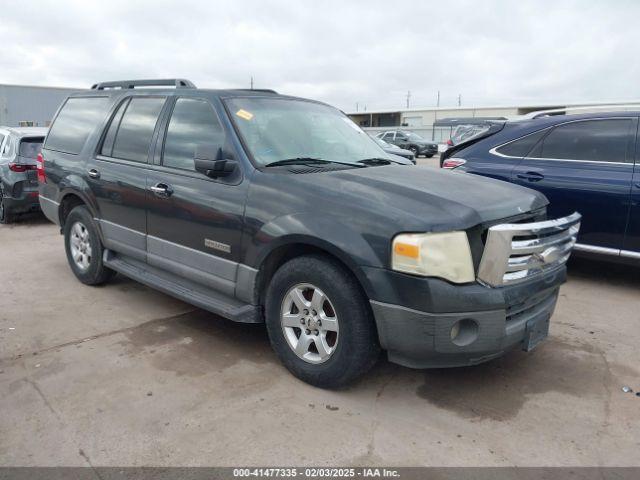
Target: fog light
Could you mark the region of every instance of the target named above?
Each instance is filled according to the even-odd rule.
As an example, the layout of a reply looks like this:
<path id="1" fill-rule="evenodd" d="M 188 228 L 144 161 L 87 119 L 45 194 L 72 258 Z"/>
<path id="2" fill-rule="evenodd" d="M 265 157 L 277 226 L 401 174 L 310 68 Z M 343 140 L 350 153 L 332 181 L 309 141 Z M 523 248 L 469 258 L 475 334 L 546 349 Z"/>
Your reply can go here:
<path id="1" fill-rule="evenodd" d="M 458 337 L 460 330 L 460 323 L 459 321 L 455 323 L 451 329 L 450 336 L 452 341 L 456 339 Z"/>
<path id="2" fill-rule="evenodd" d="M 456 345 L 461 346 L 467 346 L 474 342 L 477 338 L 479 328 L 478 323 L 471 319 L 462 319 L 453 325 L 450 332 L 451 341 Z"/>

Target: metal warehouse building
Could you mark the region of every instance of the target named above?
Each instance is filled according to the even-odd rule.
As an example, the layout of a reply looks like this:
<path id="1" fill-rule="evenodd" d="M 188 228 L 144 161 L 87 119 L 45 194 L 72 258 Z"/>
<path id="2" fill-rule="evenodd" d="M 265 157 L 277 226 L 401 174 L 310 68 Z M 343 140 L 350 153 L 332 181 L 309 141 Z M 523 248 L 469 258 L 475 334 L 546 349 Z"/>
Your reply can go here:
<path id="1" fill-rule="evenodd" d="M 79 91 L 78 89 L 51 87 L 0 84 L 0 126 L 37 126 L 48 127 L 59 106 L 69 94 Z"/>
<path id="2" fill-rule="evenodd" d="M 535 111 L 548 110 L 570 110 L 574 108 L 582 108 L 597 107 L 603 103 L 573 104 L 547 104 L 512 106 L 480 107 L 433 107 L 391 110 L 362 111 L 348 113 L 349 117 L 356 123 L 371 134 L 399 127 L 415 132 L 428 139 L 440 142 L 447 140 L 456 126 L 466 122 L 475 123 L 480 119 L 505 119 L 527 114 Z M 640 105 L 638 101 L 609 103 L 605 105 L 627 105 L 631 104 Z"/>

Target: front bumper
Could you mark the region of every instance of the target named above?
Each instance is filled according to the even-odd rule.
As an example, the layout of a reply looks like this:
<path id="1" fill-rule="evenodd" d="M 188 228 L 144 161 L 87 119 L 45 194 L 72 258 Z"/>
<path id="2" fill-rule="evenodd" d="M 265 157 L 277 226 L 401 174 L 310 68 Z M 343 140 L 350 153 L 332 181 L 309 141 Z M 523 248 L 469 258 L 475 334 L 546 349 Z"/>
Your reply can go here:
<path id="1" fill-rule="evenodd" d="M 381 345 L 387 352 L 390 361 L 412 368 L 434 368 L 473 365 L 498 357 L 510 350 L 525 345 L 532 325 L 547 327 L 558 297 L 559 286 L 566 280 L 566 267 L 563 265 L 530 281 L 498 288 L 490 288 L 476 283 L 467 285 L 453 285 L 441 280 L 432 278 L 420 278 L 388 270 L 369 268 L 366 273 L 375 291 L 386 292 L 370 302 L 377 327 Z M 451 340 L 451 331 L 455 324 L 461 321 L 478 326 L 476 332 L 463 342 Z"/>

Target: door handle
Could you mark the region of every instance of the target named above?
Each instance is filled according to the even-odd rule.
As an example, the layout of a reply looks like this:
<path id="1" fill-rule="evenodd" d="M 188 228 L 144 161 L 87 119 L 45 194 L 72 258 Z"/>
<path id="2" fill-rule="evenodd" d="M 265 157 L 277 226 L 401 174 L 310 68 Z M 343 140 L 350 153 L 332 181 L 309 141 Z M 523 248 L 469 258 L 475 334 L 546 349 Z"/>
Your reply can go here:
<path id="1" fill-rule="evenodd" d="M 544 175 L 540 173 L 536 172 L 524 172 L 526 173 L 518 174 L 516 176 L 517 178 L 525 180 L 532 182 L 536 182 L 541 180 L 544 179 Z"/>
<path id="2" fill-rule="evenodd" d="M 94 169 L 90 169 L 87 173 L 88 173 L 89 177 L 96 179 L 100 178 L 100 173 L 98 170 Z"/>
<path id="3" fill-rule="evenodd" d="M 173 192 L 172 188 L 168 185 L 163 183 L 159 183 L 154 186 L 149 187 L 149 190 L 155 194 L 153 195 L 155 195 L 162 198 L 167 198 L 171 196 Z"/>

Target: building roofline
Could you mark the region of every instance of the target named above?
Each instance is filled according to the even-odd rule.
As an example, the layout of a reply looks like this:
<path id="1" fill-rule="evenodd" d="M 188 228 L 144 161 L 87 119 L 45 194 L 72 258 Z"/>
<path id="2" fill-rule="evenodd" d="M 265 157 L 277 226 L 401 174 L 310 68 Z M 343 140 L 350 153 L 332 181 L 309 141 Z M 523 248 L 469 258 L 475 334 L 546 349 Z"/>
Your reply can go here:
<path id="1" fill-rule="evenodd" d="M 620 105 L 635 104 L 640 105 L 640 100 L 627 100 L 625 101 L 617 101 L 613 102 L 609 101 L 571 103 L 557 102 L 548 102 L 537 104 L 503 105 L 493 105 L 485 106 L 481 105 L 471 106 L 462 106 L 436 107 L 432 106 L 416 108 L 385 109 L 361 111 L 350 111 L 345 113 L 348 115 L 363 115 L 393 113 L 408 113 L 430 111 L 465 111 L 480 110 L 503 109 L 532 109 L 545 110 L 579 107 L 615 106 Z"/>
<path id="2" fill-rule="evenodd" d="M 49 86 L 41 85 L 34 85 L 12 84 L 6 84 L 0 83 L 0 87 L 4 87 L 27 88 L 43 89 L 62 90 L 88 90 L 88 88 L 72 87 Z"/>

